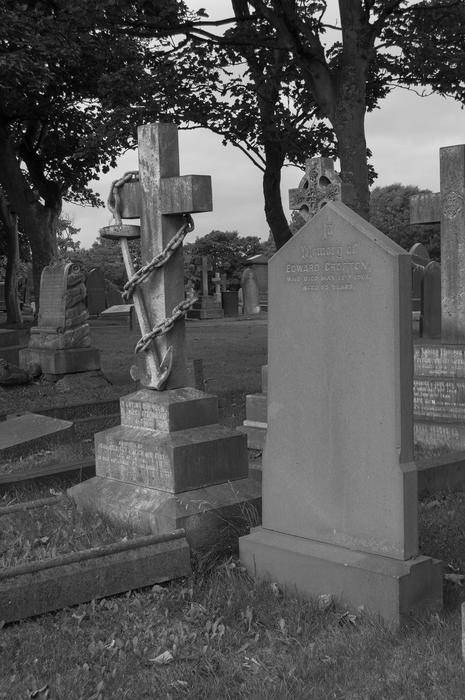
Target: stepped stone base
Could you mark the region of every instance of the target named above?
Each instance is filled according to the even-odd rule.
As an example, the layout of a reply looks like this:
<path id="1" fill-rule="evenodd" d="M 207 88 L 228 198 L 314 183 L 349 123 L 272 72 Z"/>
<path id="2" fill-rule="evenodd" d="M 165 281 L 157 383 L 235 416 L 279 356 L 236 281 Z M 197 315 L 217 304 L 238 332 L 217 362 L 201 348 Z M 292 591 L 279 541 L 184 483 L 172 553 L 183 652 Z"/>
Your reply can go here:
<path id="1" fill-rule="evenodd" d="M 395 628 L 408 621 L 411 614 L 442 609 L 442 563 L 424 555 L 404 561 L 368 554 L 273 531 L 259 527 L 239 541 L 241 563 L 245 565 L 251 575 L 269 579 L 305 595 L 314 596 L 329 593 L 355 609 L 362 606 L 365 612 L 381 617 L 385 623 Z"/>
<path id="2" fill-rule="evenodd" d="M 144 534 L 159 534 L 181 528 L 185 530 L 187 539 L 191 547 L 198 549 L 215 545 L 225 547 L 231 544 L 237 544 L 237 538 L 246 533 L 261 520 L 261 482 L 252 478 L 248 478 L 175 494 L 151 488 L 124 483 L 111 479 L 97 477 L 68 489 L 68 494 L 74 499 L 79 509 L 88 512 L 99 512 L 115 523 L 128 524 L 137 532 Z"/>
<path id="3" fill-rule="evenodd" d="M 201 297 L 189 310 L 187 313 L 187 319 L 202 319 L 224 318 L 224 312 L 220 302 L 219 302 L 213 297 Z"/>
<path id="4" fill-rule="evenodd" d="M 167 433 L 123 425 L 114 427 L 95 436 L 96 467 L 96 475 L 175 493 L 222 482 L 246 477 L 248 469 L 246 440 L 242 434 L 220 425 L 216 424 Z"/>
<path id="5" fill-rule="evenodd" d="M 75 348 L 63 350 L 56 350 L 33 348 L 25 348 L 19 352 L 19 361 L 21 368 L 26 369 L 32 364 L 39 364 L 44 374 L 59 375 L 96 370 L 100 369 L 100 353 L 98 349 L 94 348 Z"/>

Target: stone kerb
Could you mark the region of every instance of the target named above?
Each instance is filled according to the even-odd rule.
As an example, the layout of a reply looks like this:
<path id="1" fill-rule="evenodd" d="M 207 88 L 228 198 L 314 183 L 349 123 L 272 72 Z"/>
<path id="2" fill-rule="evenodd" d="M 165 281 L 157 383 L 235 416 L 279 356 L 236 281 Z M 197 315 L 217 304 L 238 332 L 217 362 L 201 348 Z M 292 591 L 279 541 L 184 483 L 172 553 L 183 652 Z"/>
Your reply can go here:
<path id="1" fill-rule="evenodd" d="M 411 263 L 409 254 L 340 202 L 328 202 L 269 262 L 270 300 L 268 382 L 268 430 L 263 467 L 263 526 L 240 540 L 240 557 L 251 573 L 270 576 L 284 584 L 310 594 L 333 593 L 353 605 L 360 605 L 398 625 L 411 609 L 441 605 L 442 587 L 440 567 L 432 560 L 418 555 L 417 518 L 417 474 L 413 459 L 412 356 L 411 321 Z"/>

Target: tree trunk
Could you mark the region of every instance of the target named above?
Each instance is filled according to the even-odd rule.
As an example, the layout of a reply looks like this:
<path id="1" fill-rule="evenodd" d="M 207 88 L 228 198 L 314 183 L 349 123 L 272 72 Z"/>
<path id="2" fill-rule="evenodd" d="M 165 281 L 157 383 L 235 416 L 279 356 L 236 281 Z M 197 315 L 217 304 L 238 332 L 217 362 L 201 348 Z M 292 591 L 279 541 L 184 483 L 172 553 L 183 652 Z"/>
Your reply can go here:
<path id="1" fill-rule="evenodd" d="M 372 48 L 369 24 L 360 0 L 339 0 L 343 45 L 341 63 L 335 84 L 335 94 L 334 109 L 330 117 L 338 143 L 338 154 L 341 165 L 341 177 L 343 184 L 343 201 L 355 211 L 368 220 L 369 215 L 369 188 L 366 140 L 365 136 L 366 86 L 369 58 Z"/>
<path id="2" fill-rule="evenodd" d="M 52 261 L 57 259 L 57 238 L 56 234 L 60 212 L 60 209 L 54 208 L 46 208 L 38 203 L 34 206 L 35 212 L 36 226 L 32 236 L 26 231 L 32 254 L 32 263 L 34 294 L 37 314 L 40 303 L 40 287 L 41 275 L 45 266 L 49 265 Z"/>
<path id="3" fill-rule="evenodd" d="M 56 235 L 58 219 L 61 213 L 62 199 L 59 186 L 55 183 L 46 180 L 42 172 L 39 177 L 44 204 L 39 201 L 39 193 L 31 189 L 21 169 L 14 145 L 5 126 L 0 126 L 0 183 L 7 197 L 11 211 L 15 213 L 19 218 L 21 229 L 25 234 L 30 244 L 32 253 L 34 290 L 36 307 L 36 314 L 39 306 L 40 277 L 43 267 L 49 264 L 57 255 L 57 239 Z"/>
<path id="4" fill-rule="evenodd" d="M 8 203 L 5 197 L 0 194 L 0 215 L 6 234 L 7 249 L 6 253 L 7 259 L 5 281 L 5 299 L 7 319 L 7 323 L 19 326 L 22 324 L 22 315 L 17 292 L 17 276 L 19 260 L 19 243 L 17 223 L 17 217 L 10 211 Z"/>
<path id="5" fill-rule="evenodd" d="M 266 164 L 263 176 L 263 187 L 265 206 L 265 216 L 277 248 L 281 248 L 292 236 L 286 216 L 285 216 L 282 204 L 280 184 L 281 184 L 281 171 L 283 164 L 283 154 L 279 144 L 267 142 L 264 147 Z"/>

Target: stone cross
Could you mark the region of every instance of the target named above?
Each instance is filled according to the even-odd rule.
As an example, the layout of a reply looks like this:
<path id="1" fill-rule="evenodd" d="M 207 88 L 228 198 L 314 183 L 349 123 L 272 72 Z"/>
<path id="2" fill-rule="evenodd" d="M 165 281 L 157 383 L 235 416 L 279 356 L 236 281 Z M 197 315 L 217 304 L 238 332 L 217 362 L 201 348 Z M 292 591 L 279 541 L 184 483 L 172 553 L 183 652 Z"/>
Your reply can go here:
<path id="1" fill-rule="evenodd" d="M 183 224 L 183 214 L 208 211 L 212 210 L 211 180 L 209 176 L 193 175 L 179 176 L 179 157 L 178 130 L 176 124 L 155 123 L 138 126 L 139 181 L 125 183 L 121 189 L 121 218 L 141 218 L 141 254 L 143 266 L 149 262 L 164 249 Z M 155 270 L 147 280 L 140 285 L 145 302 L 146 311 L 152 326 L 171 316 L 174 307 L 184 299 L 184 281 L 183 254 L 181 245 L 164 266 Z M 171 345 L 174 351 L 172 369 L 164 389 L 170 389 L 185 386 L 187 382 L 185 339 L 185 323 L 183 318 L 178 320 L 170 331 L 156 339 L 159 355 L 163 357 Z M 136 356 L 142 375 L 145 370 L 144 355 L 143 351 Z"/>
<path id="2" fill-rule="evenodd" d="M 305 164 L 305 175 L 299 184 L 298 188 L 289 190 L 289 208 L 293 210 L 299 210 L 300 214 L 307 220 L 309 219 L 321 208 L 329 201 L 341 200 L 344 186 L 339 176 L 334 169 L 334 163 L 330 158 L 316 157 L 307 160 Z"/>
<path id="3" fill-rule="evenodd" d="M 465 337 L 465 256 L 465 144 L 440 148 L 440 193 L 414 195 L 410 200 L 410 224 L 428 224 L 440 222 L 441 228 L 441 281 L 442 339 L 451 343 L 465 343 Z"/>

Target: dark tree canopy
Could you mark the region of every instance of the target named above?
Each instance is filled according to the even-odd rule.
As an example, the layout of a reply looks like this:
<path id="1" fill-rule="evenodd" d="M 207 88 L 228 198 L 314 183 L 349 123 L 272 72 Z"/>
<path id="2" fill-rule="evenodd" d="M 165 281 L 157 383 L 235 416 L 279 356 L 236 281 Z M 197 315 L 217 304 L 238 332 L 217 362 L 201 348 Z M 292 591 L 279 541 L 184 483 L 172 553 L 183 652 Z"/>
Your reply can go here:
<path id="1" fill-rule="evenodd" d="M 409 222 L 410 213 L 409 200 L 411 196 L 429 190 L 421 190 L 415 186 L 395 183 L 388 186 L 374 188 L 371 193 L 370 204 L 370 220 L 373 225 L 396 242 L 407 251 L 416 243 L 423 243 L 433 260 L 440 261 L 440 241 L 439 224 L 428 224 L 411 226 Z"/>

